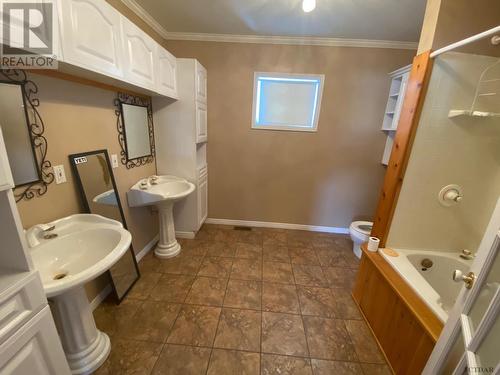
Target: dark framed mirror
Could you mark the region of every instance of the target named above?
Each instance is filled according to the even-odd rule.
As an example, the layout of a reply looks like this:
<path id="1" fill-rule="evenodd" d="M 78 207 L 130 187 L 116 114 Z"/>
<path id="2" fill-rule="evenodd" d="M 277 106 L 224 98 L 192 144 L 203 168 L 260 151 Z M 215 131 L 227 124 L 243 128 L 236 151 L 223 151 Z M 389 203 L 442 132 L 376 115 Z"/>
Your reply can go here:
<path id="1" fill-rule="evenodd" d="M 120 221 L 127 230 L 127 226 L 111 166 L 107 150 L 98 150 L 82 153 L 69 155 L 69 159 L 84 210 L 89 213 L 96 214 L 119 221 Z M 140 274 L 132 246 L 124 255 L 109 271 L 110 276 L 117 301 L 120 302 L 140 277 Z"/>
<path id="2" fill-rule="evenodd" d="M 51 162 L 46 159 L 47 151 L 47 140 L 44 136 L 44 124 L 38 111 L 39 101 L 37 97 L 38 88 L 34 82 L 28 79 L 25 71 L 19 70 L 0 70 L 0 122 L 10 166 L 15 186 L 14 194 L 17 201 L 28 199 L 45 194 L 48 185 L 54 181 Z"/>
<path id="3" fill-rule="evenodd" d="M 148 98 L 139 97 L 123 93 L 119 93 L 115 102 L 117 118 L 117 127 L 119 134 L 119 141 L 122 149 L 121 156 L 121 161 L 127 168 L 131 168 L 152 162 L 154 158 L 154 135 L 151 104 Z"/>

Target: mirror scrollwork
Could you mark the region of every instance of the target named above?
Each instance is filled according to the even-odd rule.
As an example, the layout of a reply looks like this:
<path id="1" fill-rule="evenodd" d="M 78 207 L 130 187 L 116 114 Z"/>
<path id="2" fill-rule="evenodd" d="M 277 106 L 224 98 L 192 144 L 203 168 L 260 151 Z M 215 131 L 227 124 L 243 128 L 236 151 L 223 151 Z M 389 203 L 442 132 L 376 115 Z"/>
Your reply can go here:
<path id="1" fill-rule="evenodd" d="M 147 98 L 136 96 L 125 93 L 118 93 L 115 103 L 115 112 L 117 119 L 118 140 L 121 147 L 120 157 L 121 163 L 129 169 L 147 164 L 153 162 L 155 157 L 154 134 L 152 109 L 150 100 Z"/>
<path id="2" fill-rule="evenodd" d="M 38 92 L 38 87 L 33 81 L 29 80 L 25 71 L 13 69 L 0 69 L 0 111 L 2 115 L 0 122 L 6 145 L 7 153 L 15 185 L 14 194 L 16 201 L 27 200 L 44 195 L 47 191 L 48 187 L 55 179 L 52 169 L 52 164 L 47 158 L 48 143 L 44 135 L 45 126 L 38 110 L 39 105 Z"/>

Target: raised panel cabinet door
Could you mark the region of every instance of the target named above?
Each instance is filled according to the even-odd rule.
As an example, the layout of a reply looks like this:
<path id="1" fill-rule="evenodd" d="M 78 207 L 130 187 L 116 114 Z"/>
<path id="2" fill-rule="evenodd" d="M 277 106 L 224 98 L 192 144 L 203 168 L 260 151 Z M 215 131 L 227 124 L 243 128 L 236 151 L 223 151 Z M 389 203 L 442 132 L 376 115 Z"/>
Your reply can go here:
<path id="1" fill-rule="evenodd" d="M 156 90 L 155 77 L 155 69 L 157 62 L 157 43 L 150 37 L 125 17 L 122 17 L 122 31 L 123 45 L 125 57 L 125 80 L 151 90 Z"/>
<path id="2" fill-rule="evenodd" d="M 196 93 L 196 101 L 200 102 L 201 103 L 207 103 L 207 72 L 205 68 L 198 62 L 196 62 L 196 75 L 195 79 Z"/>
<path id="3" fill-rule="evenodd" d="M 120 13 L 104 1 L 100 0 L 61 0 L 59 4 L 60 8 L 61 43 L 65 62 L 104 74 L 119 78 L 123 78 L 123 61 L 122 44 L 120 36 Z"/>
<path id="4" fill-rule="evenodd" d="M 157 92 L 163 95 L 174 98 L 178 98 L 177 87 L 177 62 L 175 56 L 174 56 L 162 47 L 158 45 L 158 83 Z"/>
<path id="5" fill-rule="evenodd" d="M 71 373 L 68 365 L 48 306 L 47 306 L 20 329 L 8 340 L 0 346 L 0 374 L 5 375 L 24 375 L 28 374 L 47 375 L 68 375 Z"/>
<path id="6" fill-rule="evenodd" d="M 207 142 L 207 109 L 206 105 L 200 103 L 196 103 L 196 143 L 200 143 Z"/>
<path id="7" fill-rule="evenodd" d="M 198 228 L 202 225 L 206 219 L 208 214 L 208 189 L 207 178 L 206 176 L 199 181 L 198 191 Z"/>

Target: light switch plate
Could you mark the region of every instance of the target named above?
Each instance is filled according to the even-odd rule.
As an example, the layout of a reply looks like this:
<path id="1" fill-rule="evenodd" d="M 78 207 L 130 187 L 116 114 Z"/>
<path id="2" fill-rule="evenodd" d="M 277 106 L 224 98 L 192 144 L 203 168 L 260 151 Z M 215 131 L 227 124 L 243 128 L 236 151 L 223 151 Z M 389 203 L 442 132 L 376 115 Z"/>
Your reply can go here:
<path id="1" fill-rule="evenodd" d="M 118 166 L 118 159 L 117 154 L 112 154 L 111 157 L 112 168 L 117 168 Z"/>
<path id="2" fill-rule="evenodd" d="M 67 182 L 64 167 L 63 165 L 58 165 L 53 167 L 53 171 L 55 176 L 55 180 L 56 184 L 59 184 Z"/>

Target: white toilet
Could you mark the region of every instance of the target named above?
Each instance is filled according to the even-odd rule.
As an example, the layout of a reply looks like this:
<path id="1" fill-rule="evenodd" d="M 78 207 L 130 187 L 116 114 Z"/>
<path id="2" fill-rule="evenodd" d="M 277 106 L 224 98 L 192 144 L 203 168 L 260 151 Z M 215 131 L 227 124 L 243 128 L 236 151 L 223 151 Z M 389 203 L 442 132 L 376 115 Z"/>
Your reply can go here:
<path id="1" fill-rule="evenodd" d="M 355 221 L 351 223 L 349 228 L 350 236 L 353 242 L 353 251 L 355 255 L 360 259 L 362 252 L 360 247 L 363 243 L 368 241 L 372 228 L 374 222 L 364 221 Z"/>

